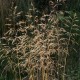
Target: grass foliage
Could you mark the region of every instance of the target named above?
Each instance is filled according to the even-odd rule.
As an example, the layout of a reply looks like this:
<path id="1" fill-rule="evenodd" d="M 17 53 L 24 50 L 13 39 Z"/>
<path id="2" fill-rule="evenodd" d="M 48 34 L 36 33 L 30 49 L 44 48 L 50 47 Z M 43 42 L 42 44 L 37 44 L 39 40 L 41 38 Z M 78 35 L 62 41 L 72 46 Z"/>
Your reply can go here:
<path id="1" fill-rule="evenodd" d="M 2 26 L 2 30 L 4 31 L 2 38 L 1 36 L 0 45 L 0 80 L 79 80 L 80 78 L 79 73 L 80 75 L 80 69 L 79 67 L 80 65 L 78 65 L 80 60 L 79 61 L 80 41 L 80 30 L 78 14 L 76 12 L 72 11 L 58 11 L 53 7 L 50 12 L 51 13 L 47 14 L 44 12 L 41 14 L 39 10 L 35 8 L 33 4 L 29 2 L 28 7 L 29 7 L 27 12 L 25 12 L 21 10 L 19 11 L 18 5 L 15 5 L 14 7 L 14 2 L 11 3 L 11 7 L 9 10 L 9 14 L 6 15 L 5 22 L 3 20 L 4 24 L 4 29 Z M 4 20 L 4 18 L 1 19 Z M 68 15 L 65 15 L 66 14 Z"/>

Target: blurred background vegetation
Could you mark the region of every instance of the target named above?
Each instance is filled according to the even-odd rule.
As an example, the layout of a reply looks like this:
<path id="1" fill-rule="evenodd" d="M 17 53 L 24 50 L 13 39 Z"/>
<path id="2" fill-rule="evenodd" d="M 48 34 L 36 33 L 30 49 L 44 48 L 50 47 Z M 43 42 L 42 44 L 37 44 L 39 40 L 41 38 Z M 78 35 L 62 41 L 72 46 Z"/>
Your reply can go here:
<path id="1" fill-rule="evenodd" d="M 66 77 L 65 79 L 57 79 L 60 80 L 80 80 L 80 0 L 0 0 L 0 80 L 28 80 L 28 78 L 25 79 L 26 74 L 28 77 L 28 72 L 24 71 L 26 70 L 25 68 L 20 66 L 20 63 L 23 63 L 24 63 L 24 58 L 20 59 L 20 62 L 19 61 L 18 59 L 21 58 L 22 54 L 19 53 L 19 55 L 15 54 L 15 50 L 14 53 L 12 50 L 14 47 L 18 42 L 14 45 L 13 46 L 10 39 L 15 39 L 15 37 L 12 37 L 17 34 L 17 36 L 19 36 L 19 35 L 23 37 L 24 33 L 23 31 L 20 31 L 17 33 L 17 29 L 23 29 L 24 31 L 25 26 L 31 25 L 35 25 L 40 23 L 40 21 L 35 23 L 34 20 L 35 17 L 38 16 L 38 19 L 36 20 L 40 20 L 40 19 L 44 14 L 46 15 L 50 15 L 52 11 L 55 14 L 57 14 L 57 19 L 59 20 L 58 22 L 58 26 L 65 29 L 69 35 L 71 35 L 68 47 L 68 54 L 66 58 L 65 74 L 63 74 L 67 76 Z M 30 41 L 27 43 L 23 43 L 28 45 L 30 44 L 32 39 L 33 39 L 35 35 L 33 33 L 32 35 L 33 29 L 31 28 L 27 30 L 28 34 L 28 39 L 25 41 Z M 68 37 L 64 31 L 63 36 L 66 37 L 68 40 Z M 4 35 L 11 30 L 13 31 L 8 34 L 9 35 Z M 3 47 L 6 46 L 8 45 L 8 49 L 9 51 L 7 54 L 7 47 Z M 22 23 L 19 24 L 18 21 L 22 21 Z M 28 48 L 27 51 L 28 53 L 30 49 L 26 46 Z M 27 20 L 29 22 L 25 23 L 23 23 Z M 47 20 L 46 23 L 50 25 L 52 23 L 47 23 Z M 27 15 L 29 15 L 30 16 L 26 18 Z M 13 30 L 14 28 L 12 27 L 15 27 L 15 30 Z M 21 74 L 20 71 L 20 70 L 22 70 Z M 48 79 L 44 79 L 42 80 L 46 80 Z M 44 19 L 43 22 L 44 24 Z M 16 24 L 18 23 L 19 25 Z M 30 80 L 32 80 L 31 78 Z M 37 80 L 39 80 L 38 78 Z M 56 78 L 55 80 L 57 80 Z M 55 7 L 52 7 L 53 6 Z M 33 17 L 30 17 L 31 16 Z M 16 78 L 17 77 L 19 78 Z"/>

